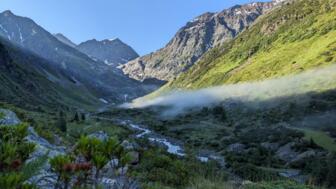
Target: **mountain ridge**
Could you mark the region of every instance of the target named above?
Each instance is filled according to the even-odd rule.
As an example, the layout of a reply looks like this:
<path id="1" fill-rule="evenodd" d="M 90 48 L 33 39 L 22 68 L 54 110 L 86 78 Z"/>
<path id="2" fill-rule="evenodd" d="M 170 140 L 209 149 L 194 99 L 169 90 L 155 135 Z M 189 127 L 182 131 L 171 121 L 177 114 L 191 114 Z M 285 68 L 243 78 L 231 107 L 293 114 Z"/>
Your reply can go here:
<path id="1" fill-rule="evenodd" d="M 133 98 L 141 94 L 145 94 L 148 89 L 145 89 L 142 84 L 121 74 L 119 70 L 112 68 L 100 61 L 94 61 L 87 55 L 63 43 L 43 28 L 34 22 L 32 19 L 15 15 L 10 11 L 6 11 L 0 14 L 0 35 L 17 45 L 29 50 L 45 59 L 49 60 L 47 63 L 51 64 L 60 68 L 66 72 L 70 78 L 85 86 L 93 94 L 99 98 L 103 98 L 109 101 L 123 101 L 125 95 Z"/>
<path id="2" fill-rule="evenodd" d="M 279 4 L 280 2 L 271 1 L 273 2 L 259 2 L 235 6 L 216 13 L 205 13 L 195 18 L 191 21 L 187 23 L 184 27 L 180 28 L 176 34 L 165 47 L 160 49 L 157 51 L 141 57 L 129 62 L 122 67 L 123 72 L 133 78 L 139 80 L 143 80 L 147 78 L 154 78 L 168 81 L 173 79 L 179 74 L 184 72 L 194 65 L 195 62 L 208 50 L 216 46 L 227 42 L 235 37 L 239 33 L 252 24 L 261 15 Z"/>
<path id="3" fill-rule="evenodd" d="M 268 15 L 262 18 L 247 30 L 242 33 L 235 39 L 226 45 L 215 48 L 204 55 L 198 64 L 156 92 L 157 94 L 176 89 L 195 89 L 226 84 L 233 84 L 241 82 L 257 81 L 291 74 L 300 73 L 305 70 L 331 64 L 335 61 L 335 42 L 334 37 L 336 34 L 336 24 L 334 20 L 336 4 L 329 0 L 309 1 L 296 0 L 292 1 L 281 8 L 273 11 Z"/>
<path id="4" fill-rule="evenodd" d="M 80 108 L 91 108 L 100 104 L 99 100 L 95 97 L 83 86 L 79 85 L 71 78 L 60 69 L 52 65 L 47 63 L 48 60 L 41 58 L 33 53 L 14 45 L 7 40 L 0 37 L 0 85 L 2 90 L 0 92 L 0 101 L 8 103 L 27 109 L 34 110 L 49 109 Z"/>

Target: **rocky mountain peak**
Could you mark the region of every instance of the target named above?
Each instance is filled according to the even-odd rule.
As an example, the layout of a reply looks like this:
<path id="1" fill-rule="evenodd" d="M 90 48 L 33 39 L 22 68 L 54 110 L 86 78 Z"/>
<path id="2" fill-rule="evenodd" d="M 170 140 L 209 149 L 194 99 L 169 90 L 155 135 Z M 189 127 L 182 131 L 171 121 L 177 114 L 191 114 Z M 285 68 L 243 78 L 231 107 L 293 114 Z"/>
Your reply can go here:
<path id="1" fill-rule="evenodd" d="M 148 78 L 155 78 L 161 80 L 171 80 L 181 73 L 187 70 L 206 52 L 217 45 L 220 45 L 232 39 L 249 26 L 261 15 L 265 13 L 274 7 L 274 2 L 260 2 L 241 5 L 237 5 L 216 13 L 207 12 L 197 17 L 189 22 L 177 32 L 173 39 L 163 48 L 155 52 L 129 62 L 123 66 L 123 72 L 132 78 L 143 81 Z"/>
<path id="2" fill-rule="evenodd" d="M 121 64 L 123 64 L 138 57 L 139 55 L 128 45 L 118 38 L 115 38 L 111 39 L 107 39 L 100 41 L 93 39 L 82 43 L 77 46 L 77 49 L 95 59 L 97 59 L 104 62 L 109 65 L 116 67 Z"/>
<path id="3" fill-rule="evenodd" d="M 1 13 L 2 14 L 7 17 L 11 16 L 15 16 L 14 15 L 10 10 L 7 10 Z"/>
<path id="4" fill-rule="evenodd" d="M 58 33 L 53 35 L 60 41 L 69 46 L 74 48 L 74 47 L 78 46 L 68 38 L 63 35 L 64 34 Z"/>

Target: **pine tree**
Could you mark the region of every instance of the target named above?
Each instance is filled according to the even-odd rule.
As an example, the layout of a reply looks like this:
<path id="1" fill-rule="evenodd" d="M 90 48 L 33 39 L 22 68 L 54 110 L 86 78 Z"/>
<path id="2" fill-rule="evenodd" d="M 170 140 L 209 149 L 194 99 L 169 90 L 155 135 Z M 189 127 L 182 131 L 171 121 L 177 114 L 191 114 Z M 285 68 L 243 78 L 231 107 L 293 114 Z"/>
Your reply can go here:
<path id="1" fill-rule="evenodd" d="M 73 120 L 76 122 L 79 122 L 79 116 L 77 112 L 76 112 Z"/>
<path id="2" fill-rule="evenodd" d="M 66 132 L 67 130 L 67 123 L 65 117 L 66 117 L 63 111 L 60 111 L 58 119 L 56 123 L 56 127 L 60 129 L 62 132 Z"/>
<path id="3" fill-rule="evenodd" d="M 86 120 L 86 117 L 84 113 L 82 113 L 81 116 L 81 120 L 84 121 Z"/>

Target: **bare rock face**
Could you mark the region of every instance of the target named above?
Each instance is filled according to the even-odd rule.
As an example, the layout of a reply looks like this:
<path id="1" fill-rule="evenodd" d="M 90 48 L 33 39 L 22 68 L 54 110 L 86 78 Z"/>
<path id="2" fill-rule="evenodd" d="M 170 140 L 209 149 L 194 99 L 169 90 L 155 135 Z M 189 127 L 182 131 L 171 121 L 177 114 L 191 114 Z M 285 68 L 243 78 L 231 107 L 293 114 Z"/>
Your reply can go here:
<path id="1" fill-rule="evenodd" d="M 240 5 L 235 6 L 217 13 L 206 13 L 187 23 L 184 27 L 180 29 L 172 40 L 163 48 L 158 51 L 131 61 L 122 67 L 123 72 L 132 78 L 142 81 L 149 78 L 154 78 L 167 81 L 172 79 L 180 73 L 189 69 L 205 52 L 214 47 L 222 44 L 237 36 L 241 32 L 252 24 L 259 17 L 271 9 L 280 2 L 275 2 L 259 3 L 253 3 L 240 6 Z"/>

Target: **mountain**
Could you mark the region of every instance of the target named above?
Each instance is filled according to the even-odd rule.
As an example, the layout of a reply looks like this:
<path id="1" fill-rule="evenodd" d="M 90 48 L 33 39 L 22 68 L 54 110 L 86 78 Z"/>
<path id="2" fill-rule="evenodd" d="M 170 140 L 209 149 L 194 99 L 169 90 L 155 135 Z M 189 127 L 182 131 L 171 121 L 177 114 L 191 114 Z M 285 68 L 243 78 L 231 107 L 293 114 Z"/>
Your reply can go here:
<path id="1" fill-rule="evenodd" d="M 129 62 L 123 68 L 124 73 L 137 80 L 143 80 L 147 78 L 156 78 L 162 80 L 171 80 L 179 74 L 188 70 L 205 52 L 214 47 L 225 43 L 229 41 L 242 31 L 250 26 L 257 18 L 277 5 L 280 2 L 269 2 L 265 3 L 254 3 L 243 5 L 238 5 L 220 12 L 214 13 L 206 13 L 189 22 L 179 30 L 172 40 L 163 48 L 158 51 Z"/>
<path id="2" fill-rule="evenodd" d="M 243 32 L 230 42 L 226 44 L 209 51 L 196 65 L 162 88 L 157 93 L 178 88 L 189 89 L 195 89 L 219 85 L 261 80 L 299 73 L 310 69 L 332 64 L 336 63 L 336 19 L 336 4 L 334 1 L 322 0 L 306 1 L 308 0 L 297 0 L 286 4 L 264 16 L 248 29 Z"/>
<path id="3" fill-rule="evenodd" d="M 16 45 L 28 50 L 49 61 L 45 62 L 62 70 L 66 75 L 79 85 L 85 86 L 94 96 L 115 102 L 120 101 L 124 101 L 125 97 L 133 98 L 138 96 L 147 92 L 143 87 L 142 84 L 134 80 L 130 79 L 104 63 L 100 61 L 95 61 L 83 53 L 61 42 L 55 37 L 47 31 L 38 25 L 31 19 L 14 15 L 11 11 L 6 11 L 0 14 L 0 36 L 6 38 Z"/>
<path id="4" fill-rule="evenodd" d="M 108 65 L 112 65 L 116 67 L 120 64 L 124 64 L 131 60 L 135 59 L 136 58 L 140 56 L 129 46 L 120 40 L 121 39 L 115 38 L 117 39 L 109 39 L 101 41 L 98 41 L 94 39 L 82 43 L 77 46 L 77 49 L 95 59 L 97 59 L 104 62 L 104 63 Z"/>
<path id="5" fill-rule="evenodd" d="M 78 108 L 85 108 L 98 106 L 102 103 L 89 92 L 85 86 L 79 85 L 61 69 L 49 63 L 48 60 L 41 58 L 30 52 L 14 45 L 7 40 L 0 37 L 0 101 L 16 105 L 16 106 L 28 109 L 39 110 L 43 108 L 53 109 L 73 107 Z"/>
<path id="6" fill-rule="evenodd" d="M 54 34 L 54 38 L 55 37 L 60 41 L 69 46 L 75 48 L 77 45 L 69 39 L 62 34 L 60 33 L 56 33 L 58 34 Z"/>

